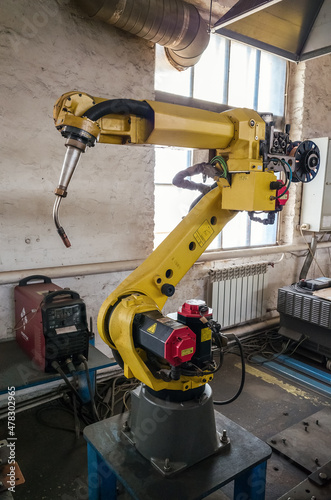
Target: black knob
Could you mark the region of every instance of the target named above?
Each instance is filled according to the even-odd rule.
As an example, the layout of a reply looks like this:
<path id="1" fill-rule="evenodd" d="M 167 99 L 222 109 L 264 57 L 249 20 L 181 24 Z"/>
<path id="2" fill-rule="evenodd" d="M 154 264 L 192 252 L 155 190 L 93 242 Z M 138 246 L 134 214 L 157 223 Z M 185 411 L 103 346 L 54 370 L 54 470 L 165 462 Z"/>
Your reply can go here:
<path id="1" fill-rule="evenodd" d="M 285 185 L 280 181 L 272 181 L 270 184 L 270 190 L 278 190 Z"/>
<path id="2" fill-rule="evenodd" d="M 175 291 L 175 287 L 173 285 L 165 283 L 161 288 L 161 292 L 168 297 L 170 297 L 174 295 Z"/>

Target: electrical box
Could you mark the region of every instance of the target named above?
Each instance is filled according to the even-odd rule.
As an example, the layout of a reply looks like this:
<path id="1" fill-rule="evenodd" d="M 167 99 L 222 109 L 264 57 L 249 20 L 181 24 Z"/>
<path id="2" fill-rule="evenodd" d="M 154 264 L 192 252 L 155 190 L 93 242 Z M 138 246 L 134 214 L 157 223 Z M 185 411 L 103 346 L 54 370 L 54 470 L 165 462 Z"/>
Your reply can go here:
<path id="1" fill-rule="evenodd" d="M 82 354 L 86 359 L 88 358 L 89 336 L 85 305 L 78 293 L 68 289 L 63 289 L 51 282 L 49 277 L 38 275 L 34 275 L 21 280 L 15 288 L 14 295 L 15 299 L 16 337 L 17 342 L 40 369 L 46 372 L 55 372 L 51 362 L 56 361 L 60 364 L 69 359 L 78 364 L 78 355 Z M 42 281 L 36 284 L 35 280 Z"/>
<path id="2" fill-rule="evenodd" d="M 311 182 L 303 184 L 301 211 L 300 220 L 300 225 L 308 225 L 307 230 L 315 232 L 327 231 L 331 231 L 331 151 L 330 146 L 331 140 L 327 137 L 322 138 L 311 139 L 318 147 L 320 151 L 320 165 L 319 170 L 316 176 Z"/>

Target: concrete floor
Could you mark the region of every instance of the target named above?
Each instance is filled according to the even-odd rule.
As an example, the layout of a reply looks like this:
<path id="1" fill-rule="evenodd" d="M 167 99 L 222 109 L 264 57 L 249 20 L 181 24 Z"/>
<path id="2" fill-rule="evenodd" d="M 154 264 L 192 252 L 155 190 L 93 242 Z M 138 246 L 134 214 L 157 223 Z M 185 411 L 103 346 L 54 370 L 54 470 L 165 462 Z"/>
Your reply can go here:
<path id="1" fill-rule="evenodd" d="M 25 484 L 17 487 L 14 500 L 88 500 L 86 446 L 82 436 L 77 441 L 74 434 L 66 431 L 53 429 L 39 423 L 36 418 L 36 409 L 17 414 L 16 425 L 17 447 L 17 460 L 25 477 Z M 278 432 L 294 424 L 324 408 L 331 405 L 331 401 L 308 390 L 303 391 L 280 377 L 271 374 L 263 367 L 247 365 L 246 384 L 240 397 L 229 405 L 217 407 L 223 414 L 261 439 L 265 441 Z M 307 477 L 307 473 L 274 452 L 268 463 L 266 500 L 275 500 Z M 240 383 L 240 360 L 238 356 L 230 354 L 225 357 L 224 365 L 212 383 L 215 401 L 227 399 L 235 393 Z M 72 427 L 73 423 L 70 415 L 57 410 L 56 403 L 52 403 L 53 410 L 49 414 L 57 424 Z M 227 486 L 223 490 L 207 497 L 210 500 L 219 500 L 231 497 L 231 487 Z M 3 419 L 0 423 L 0 438 L 5 439 L 7 435 L 7 423 Z M 123 493 L 119 498 L 128 498 Z"/>

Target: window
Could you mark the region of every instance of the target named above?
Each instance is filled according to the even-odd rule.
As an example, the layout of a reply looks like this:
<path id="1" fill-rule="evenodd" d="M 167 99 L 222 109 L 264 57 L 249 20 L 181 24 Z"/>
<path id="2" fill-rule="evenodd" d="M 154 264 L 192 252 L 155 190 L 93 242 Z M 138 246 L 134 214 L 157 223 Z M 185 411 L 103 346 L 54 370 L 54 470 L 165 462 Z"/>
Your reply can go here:
<path id="1" fill-rule="evenodd" d="M 224 105 L 224 109 L 234 107 L 246 107 L 262 112 L 269 112 L 282 118 L 284 111 L 284 104 L 286 69 L 286 61 L 273 55 L 217 35 L 211 35 L 210 43 L 197 65 L 180 73 L 170 65 L 165 56 L 163 47 L 156 45 L 155 90 L 194 100 L 204 101 L 218 105 Z M 180 189 L 172 186 L 172 179 L 177 172 L 193 164 L 193 152 L 184 149 L 156 148 L 155 193 L 155 247 L 160 243 L 188 212 L 190 204 L 200 193 Z M 209 247 L 209 249 L 225 248 L 224 249 L 272 244 L 276 243 L 277 229 L 277 217 L 274 225 L 264 225 L 250 220 L 246 212 L 241 212 L 229 223 Z M 194 178 L 197 183 L 202 181 Z"/>
<path id="2" fill-rule="evenodd" d="M 172 185 L 172 180 L 177 172 L 186 168 L 192 164 L 192 150 L 155 147 L 155 162 L 156 166 L 155 171 L 155 230 L 154 247 L 158 246 L 163 240 L 182 219 L 187 213 L 192 202 L 200 193 L 194 192 L 178 188 Z"/>

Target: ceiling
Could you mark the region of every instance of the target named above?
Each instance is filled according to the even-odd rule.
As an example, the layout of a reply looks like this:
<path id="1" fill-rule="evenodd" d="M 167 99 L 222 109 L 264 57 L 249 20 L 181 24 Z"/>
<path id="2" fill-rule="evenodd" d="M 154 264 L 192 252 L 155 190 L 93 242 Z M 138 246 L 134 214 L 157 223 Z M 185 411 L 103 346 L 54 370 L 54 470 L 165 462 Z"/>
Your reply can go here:
<path id="1" fill-rule="evenodd" d="M 331 53 L 331 0 L 212 0 L 185 0 L 196 6 L 205 20 L 209 23 L 210 7 L 212 3 L 212 19 L 211 24 L 219 34 L 276 54 L 287 59 L 294 61 L 306 60 L 325 54 Z"/>

